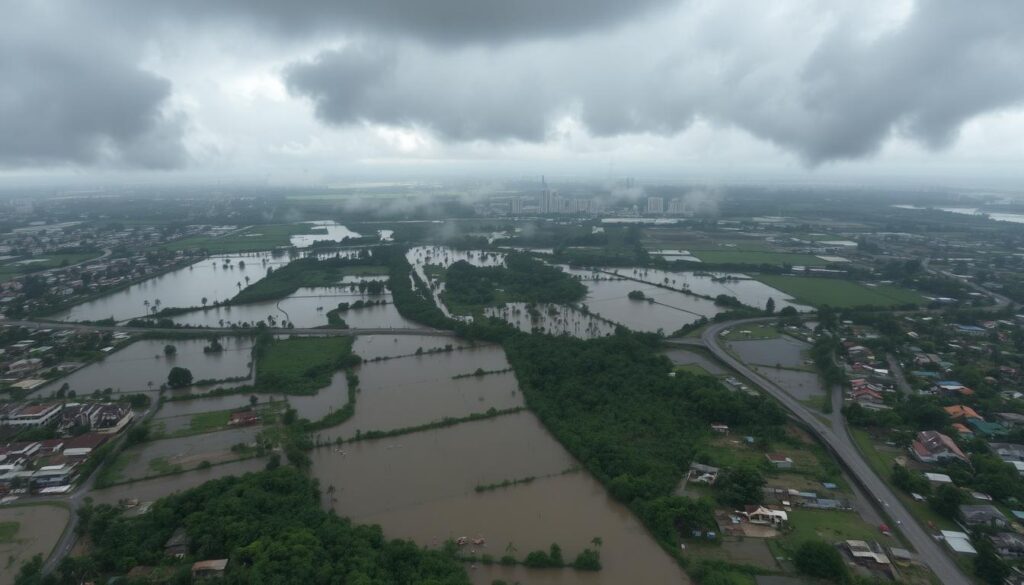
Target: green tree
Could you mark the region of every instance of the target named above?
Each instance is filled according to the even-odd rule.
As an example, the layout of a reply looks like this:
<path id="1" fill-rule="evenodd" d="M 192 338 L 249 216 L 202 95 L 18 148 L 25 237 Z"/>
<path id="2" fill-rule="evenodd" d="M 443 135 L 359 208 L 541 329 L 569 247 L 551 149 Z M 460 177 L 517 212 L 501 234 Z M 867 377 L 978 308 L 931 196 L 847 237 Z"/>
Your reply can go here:
<path id="1" fill-rule="evenodd" d="M 973 560 L 974 573 L 985 582 L 991 585 L 1001 585 L 1010 573 L 1010 568 L 998 555 L 992 542 L 983 534 L 977 534 L 972 539 L 977 554 Z"/>
<path id="2" fill-rule="evenodd" d="M 169 371 L 167 382 L 169 387 L 174 388 L 182 388 L 191 385 L 193 380 L 193 376 L 190 370 L 183 367 L 175 366 Z"/>
<path id="3" fill-rule="evenodd" d="M 176 355 L 176 347 L 172 344 L 166 344 L 163 349 L 164 354 L 166 357 L 170 357 Z"/>
<path id="4" fill-rule="evenodd" d="M 813 577 L 825 579 L 840 583 L 848 582 L 849 575 L 848 570 L 838 550 L 833 546 L 821 540 L 809 540 L 800 545 L 793 558 L 796 568 L 802 573 Z"/>
<path id="5" fill-rule="evenodd" d="M 766 312 L 770 314 L 774 313 L 775 312 L 776 304 L 773 298 L 770 297 L 767 301 L 766 306 Z"/>
<path id="6" fill-rule="evenodd" d="M 766 482 L 764 478 L 759 471 L 751 467 L 744 466 L 723 470 L 714 484 L 716 499 L 722 503 L 736 508 L 746 505 L 754 505 L 763 502 L 763 488 Z"/>
<path id="7" fill-rule="evenodd" d="M 963 491 L 954 485 L 950 484 L 942 484 L 928 500 L 929 506 L 937 513 L 946 518 L 955 519 L 959 512 L 959 506 L 966 501 L 966 496 Z"/>

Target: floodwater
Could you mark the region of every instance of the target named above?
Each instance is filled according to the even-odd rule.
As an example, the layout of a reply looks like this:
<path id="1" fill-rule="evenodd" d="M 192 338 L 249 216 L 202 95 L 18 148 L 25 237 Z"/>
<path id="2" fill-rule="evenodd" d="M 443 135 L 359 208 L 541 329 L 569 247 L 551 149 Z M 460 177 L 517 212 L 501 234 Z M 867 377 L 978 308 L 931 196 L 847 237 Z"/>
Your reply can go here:
<path id="1" fill-rule="evenodd" d="M 266 462 L 263 458 L 252 458 L 245 460 L 218 465 L 205 469 L 199 469 L 179 474 L 119 485 L 104 489 L 91 491 L 90 495 L 96 503 L 116 504 L 124 499 L 136 499 L 142 502 L 150 502 L 168 495 L 196 487 L 208 481 L 232 475 L 242 475 L 246 473 L 260 471 L 265 468 Z"/>
<path id="2" fill-rule="evenodd" d="M 277 268 L 290 262 L 288 255 L 280 253 L 273 255 L 269 252 L 257 252 L 208 257 L 184 268 L 151 278 L 125 289 L 73 307 L 52 317 L 57 320 L 68 321 L 99 320 L 111 318 L 120 321 L 147 315 L 154 308 L 189 307 L 200 307 L 205 296 L 209 303 L 230 299 L 247 283 L 247 276 L 250 284 L 263 278 L 270 267 Z"/>
<path id="3" fill-rule="evenodd" d="M 427 264 L 439 265 L 446 268 L 456 262 L 464 260 L 475 266 L 485 267 L 490 266 L 500 266 L 504 264 L 505 254 L 479 250 L 458 250 L 444 246 L 418 246 L 410 249 L 406 255 L 408 261 L 415 266 L 421 266 Z"/>
<path id="4" fill-rule="evenodd" d="M 310 224 L 310 229 L 311 233 L 307 235 L 295 235 L 290 238 L 290 244 L 298 248 L 303 248 L 311 245 L 315 242 L 321 241 L 340 242 L 347 238 L 358 238 L 362 235 L 353 231 L 344 226 L 333 221 L 311 221 L 303 223 Z"/>
<path id="5" fill-rule="evenodd" d="M 588 289 L 588 293 L 584 301 L 590 312 L 634 330 L 646 332 L 656 332 L 660 329 L 669 334 L 683 326 L 697 320 L 701 317 L 712 317 L 720 310 L 712 301 L 664 289 L 649 284 L 624 280 L 587 280 L 582 280 Z M 635 290 L 639 290 L 649 297 L 653 298 L 655 302 L 632 300 L 627 297 L 628 293 Z"/>
<path id="6" fill-rule="evenodd" d="M 251 394 L 247 393 L 188 400 L 169 401 L 163 403 L 154 418 L 155 422 L 182 417 L 187 421 L 189 416 L 207 412 L 246 408 L 250 405 L 249 399 Z M 258 394 L 260 403 L 269 401 L 269 397 Z M 173 432 L 171 428 L 167 428 L 168 432 Z"/>
<path id="7" fill-rule="evenodd" d="M 519 558 L 557 542 L 568 559 L 574 558 L 595 536 L 603 538 L 602 571 L 595 573 L 568 571 L 522 571 L 530 584 L 560 573 L 559 583 L 684 583 L 685 575 L 657 545 L 627 509 L 611 500 L 600 485 L 583 471 L 564 472 L 573 468 L 573 460 L 530 412 L 521 413 L 405 436 L 318 449 L 313 454 L 313 473 L 323 488 L 325 505 L 357 522 L 380 524 L 389 538 L 410 538 L 422 545 L 439 546 L 447 539 L 462 536 L 486 538 L 487 544 L 473 552 L 501 557 L 508 548 Z M 533 476 L 539 478 L 531 483 L 477 493 L 474 487 Z M 476 580 L 480 568 L 471 571 Z"/>
<path id="8" fill-rule="evenodd" d="M 240 443 L 249 444 L 254 443 L 257 433 L 262 429 L 258 425 L 242 428 L 206 433 L 184 437 L 151 441 L 125 450 L 119 457 L 130 459 L 121 475 L 121 479 L 139 479 L 159 474 L 148 466 L 156 458 L 165 458 L 170 465 L 179 465 L 184 469 L 194 469 L 203 461 L 216 463 L 240 458 L 229 450 L 232 446 Z"/>
<path id="9" fill-rule="evenodd" d="M 392 357 L 410 355 L 421 349 L 425 352 L 434 349 L 442 349 L 449 344 L 454 347 L 471 346 L 470 342 L 456 338 L 439 336 L 389 335 L 358 335 L 355 340 L 353 346 L 353 352 L 358 355 L 365 361 L 370 361 L 376 358 Z"/>
<path id="10" fill-rule="evenodd" d="M 500 410 L 522 406 L 523 402 L 515 376 L 510 372 L 465 377 L 453 379 L 457 375 L 471 374 L 478 368 L 488 371 L 502 370 L 510 367 L 500 346 L 481 346 L 458 351 L 407 357 L 386 361 L 365 363 L 356 369 L 360 381 L 354 416 L 340 426 L 321 433 L 322 437 L 332 439 L 338 436 L 350 438 L 360 431 L 399 429 L 439 421 L 447 417 L 463 417 L 493 408 Z M 288 397 L 294 408 L 299 409 L 297 400 L 312 402 L 316 406 L 303 404 L 303 408 L 312 408 L 317 418 L 347 403 L 347 388 L 344 375 L 339 373 L 332 381 L 331 385 L 313 397 Z"/>
<path id="11" fill-rule="evenodd" d="M 173 366 L 187 367 L 192 373 L 194 380 L 217 379 L 250 375 L 251 339 L 246 337 L 220 336 L 220 341 L 224 348 L 223 352 L 211 354 L 204 353 L 203 349 L 209 342 L 207 338 L 159 340 L 148 339 L 137 341 L 97 362 L 88 365 L 38 390 L 38 394 L 47 395 L 56 390 L 65 382 L 79 395 L 91 393 L 97 389 L 112 388 L 115 393 L 126 393 L 156 391 L 167 381 L 167 375 Z M 175 356 L 165 357 L 163 348 L 168 344 L 174 345 L 177 350 Z M 211 388 L 198 388 L 196 392 L 205 392 Z"/>
<path id="12" fill-rule="evenodd" d="M 806 400 L 825 395 L 825 390 L 817 373 L 813 372 L 782 369 L 766 366 L 755 367 L 758 373 L 772 381 L 798 400 Z"/>
<path id="13" fill-rule="evenodd" d="M 485 315 L 500 318 L 510 323 L 523 332 L 532 332 L 535 328 L 547 334 L 558 335 L 567 334 L 578 338 L 589 339 L 614 334 L 615 325 L 567 306 L 551 304 L 537 304 L 533 313 L 530 312 L 526 303 L 509 303 L 498 307 L 485 308 Z"/>
<path id="14" fill-rule="evenodd" d="M 0 507 L 0 524 L 11 522 L 18 522 L 18 528 L 11 541 L 0 541 L 0 585 L 12 585 L 21 565 L 37 554 L 48 557 L 61 535 L 69 519 L 69 512 L 63 507 L 48 505 L 37 505 L 33 506 Z"/>
<path id="15" fill-rule="evenodd" d="M 729 346 L 739 357 L 743 361 L 749 364 L 767 365 L 772 366 L 779 364 L 785 367 L 805 367 L 807 359 L 806 352 L 810 349 L 810 345 L 786 335 L 782 335 L 776 338 L 760 340 L 748 340 L 730 341 Z"/>
<path id="16" fill-rule="evenodd" d="M 746 275 L 739 273 L 699 272 L 672 272 L 647 268 L 618 268 L 610 271 L 620 275 L 654 284 L 663 284 L 713 298 L 723 294 L 735 297 L 745 304 L 757 308 L 765 307 L 769 298 L 774 299 L 778 310 L 790 305 L 799 311 L 811 311 L 812 307 L 796 303 L 784 293 Z"/>
<path id="17" fill-rule="evenodd" d="M 176 323 L 202 327 L 229 327 L 233 324 L 252 323 L 262 321 L 270 323 L 271 318 L 275 324 L 293 323 L 296 328 L 312 328 L 327 325 L 327 312 L 337 307 L 340 302 L 373 301 L 385 300 L 387 304 L 348 310 L 340 315 L 351 328 L 392 328 L 401 329 L 421 327 L 402 317 L 392 303 L 390 294 L 372 295 L 348 291 L 347 287 L 318 287 L 314 288 L 301 288 L 291 295 L 283 299 L 198 310 L 178 316 L 173 319 Z"/>

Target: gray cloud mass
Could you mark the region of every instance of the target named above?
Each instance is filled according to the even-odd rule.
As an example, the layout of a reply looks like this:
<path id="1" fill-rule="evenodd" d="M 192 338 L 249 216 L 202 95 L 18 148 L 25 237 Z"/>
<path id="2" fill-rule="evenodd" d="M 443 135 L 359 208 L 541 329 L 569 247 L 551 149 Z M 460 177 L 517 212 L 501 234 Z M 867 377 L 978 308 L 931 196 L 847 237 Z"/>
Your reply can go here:
<path id="1" fill-rule="evenodd" d="M 763 53 L 754 45 L 743 51 L 717 37 L 699 41 L 653 36 L 641 43 L 602 35 L 579 40 L 572 51 L 557 51 L 545 46 L 485 53 L 464 50 L 433 52 L 420 46 L 373 43 L 322 51 L 314 60 L 292 64 L 284 72 L 289 91 L 310 98 L 320 119 L 335 126 L 364 122 L 427 128 L 444 140 L 545 140 L 559 116 L 575 113 L 593 134 L 604 136 L 644 133 L 672 135 L 684 130 L 697 115 L 741 128 L 796 153 L 811 166 L 830 160 L 858 158 L 873 153 L 893 134 L 904 135 L 936 150 L 950 144 L 965 121 L 979 114 L 1018 104 L 1024 99 L 1024 36 L 1019 26 L 1024 20 L 1024 3 L 1010 0 L 966 4 L 950 0 L 921 1 L 901 27 L 865 41 L 853 26 L 835 25 L 802 63 L 797 55 Z M 721 62 L 706 68 L 701 59 Z"/>

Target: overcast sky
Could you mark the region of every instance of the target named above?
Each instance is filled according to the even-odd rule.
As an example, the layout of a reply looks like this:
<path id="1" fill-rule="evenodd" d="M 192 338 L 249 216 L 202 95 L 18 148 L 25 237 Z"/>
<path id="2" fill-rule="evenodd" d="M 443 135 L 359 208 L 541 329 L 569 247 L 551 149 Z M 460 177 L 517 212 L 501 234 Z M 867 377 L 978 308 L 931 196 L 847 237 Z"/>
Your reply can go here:
<path id="1" fill-rule="evenodd" d="M 515 0 L 320 0 L 290 3 L 268 0 L 8 0 L 0 5 L 0 181 L 62 176 L 101 180 L 147 178 L 324 183 L 397 176 L 556 174 L 583 176 L 783 178 L 808 181 L 901 179 L 928 183 L 1024 184 L 1024 1 L 882 0 Z"/>

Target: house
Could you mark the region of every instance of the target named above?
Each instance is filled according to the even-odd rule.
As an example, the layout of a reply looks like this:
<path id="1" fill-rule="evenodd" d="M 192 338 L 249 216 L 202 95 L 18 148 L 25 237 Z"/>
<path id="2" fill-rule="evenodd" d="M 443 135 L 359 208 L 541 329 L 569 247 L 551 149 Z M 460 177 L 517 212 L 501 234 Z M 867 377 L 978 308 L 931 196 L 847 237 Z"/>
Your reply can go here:
<path id="1" fill-rule="evenodd" d="M 781 454 L 773 453 L 768 453 L 766 457 L 770 464 L 776 469 L 792 469 L 794 465 L 793 460 L 789 457 Z"/>
<path id="2" fill-rule="evenodd" d="M 985 328 L 973 325 L 954 324 L 953 327 L 957 333 L 973 336 L 982 336 L 988 333 Z"/>
<path id="3" fill-rule="evenodd" d="M 1013 559 L 1024 558 L 1024 536 L 1013 532 L 1001 532 L 988 536 L 999 555 L 1005 558 L 1011 558 Z"/>
<path id="4" fill-rule="evenodd" d="M 1010 443 L 990 442 L 988 445 L 992 452 L 1006 462 L 1020 461 L 1024 461 L 1024 445 Z"/>
<path id="5" fill-rule="evenodd" d="M 989 422 L 982 419 L 971 419 L 967 421 L 967 423 L 975 433 L 986 437 L 993 436 L 1005 435 L 1007 431 L 1006 428 L 999 424 L 994 422 Z"/>
<path id="6" fill-rule="evenodd" d="M 189 552 L 190 539 L 183 527 L 178 527 L 164 545 L 164 555 L 171 557 L 181 559 Z"/>
<path id="7" fill-rule="evenodd" d="M 711 485 L 715 483 L 720 472 L 719 468 L 705 465 L 698 463 L 691 463 L 688 477 L 689 481 Z"/>
<path id="8" fill-rule="evenodd" d="M 729 426 L 725 424 L 719 423 L 713 423 L 711 426 L 711 431 L 719 434 L 729 435 Z"/>
<path id="9" fill-rule="evenodd" d="M 58 424 L 58 429 L 65 433 L 76 427 L 82 427 L 106 434 L 116 434 L 125 428 L 134 417 L 133 411 L 129 405 L 118 403 L 86 403 L 84 404 L 70 404 L 66 406 Z"/>
<path id="10" fill-rule="evenodd" d="M 1003 412 L 999 413 L 995 413 L 994 418 L 1006 427 L 1015 427 L 1024 426 L 1024 415 L 1010 412 Z"/>
<path id="11" fill-rule="evenodd" d="M 954 420 L 959 420 L 982 419 L 982 417 L 972 408 L 968 406 L 958 405 L 944 407 L 945 412 Z"/>
<path id="12" fill-rule="evenodd" d="M 874 542 L 870 543 L 860 540 L 848 540 L 843 543 L 844 547 L 856 563 L 875 568 L 887 568 L 892 563 L 883 549 L 879 544 Z"/>
<path id="13" fill-rule="evenodd" d="M 61 411 L 62 405 L 58 403 L 50 404 L 37 404 L 21 406 L 16 407 L 0 415 L 0 426 L 37 427 L 45 426 L 55 419 Z"/>
<path id="14" fill-rule="evenodd" d="M 8 365 L 8 372 L 15 375 L 20 375 L 35 371 L 42 366 L 42 359 L 38 358 L 28 358 L 24 359 L 18 360 Z"/>
<path id="15" fill-rule="evenodd" d="M 916 459 L 923 463 L 935 463 L 958 459 L 969 464 L 968 458 L 950 437 L 936 431 L 923 431 L 918 433 L 910 448 L 911 452 Z"/>
<path id="16" fill-rule="evenodd" d="M 925 472 L 924 475 L 928 481 L 932 483 L 937 485 L 946 484 L 952 484 L 953 482 L 952 478 L 948 474 Z"/>
<path id="17" fill-rule="evenodd" d="M 223 576 L 229 559 L 216 559 L 212 560 L 199 561 L 193 564 L 191 569 L 193 581 L 198 580 Z"/>
<path id="18" fill-rule="evenodd" d="M 977 551 L 970 542 L 970 538 L 966 533 L 958 531 L 952 531 L 942 530 L 941 534 L 948 547 L 955 552 L 960 554 L 971 555 L 976 555 Z"/>
<path id="19" fill-rule="evenodd" d="M 986 526 L 998 528 L 1004 528 L 1009 526 L 1009 521 L 998 508 L 990 504 L 980 504 L 978 505 L 961 505 L 959 508 L 960 514 L 963 519 L 965 524 L 972 527 L 977 526 Z"/>
<path id="20" fill-rule="evenodd" d="M 231 412 L 229 419 L 228 424 L 232 426 L 245 426 L 257 424 L 259 423 L 259 417 L 255 411 L 256 410 L 248 409 L 243 411 Z"/>
<path id="21" fill-rule="evenodd" d="M 963 424 L 958 422 L 953 424 L 952 427 L 957 433 L 960 436 L 966 438 L 970 438 L 974 436 L 974 431 L 969 428 Z"/>
<path id="22" fill-rule="evenodd" d="M 746 506 L 743 514 L 750 523 L 754 524 L 774 526 L 780 526 L 788 522 L 788 515 L 785 511 L 772 508 L 765 506 Z"/>
<path id="23" fill-rule="evenodd" d="M 87 457 L 96 449 L 103 445 L 109 439 L 109 435 L 96 433 L 88 433 L 69 439 L 65 444 L 63 454 L 67 457 Z"/>
<path id="24" fill-rule="evenodd" d="M 945 396 L 971 396 L 974 394 L 974 390 L 956 381 L 939 381 L 934 384 L 931 389 L 932 392 Z"/>

